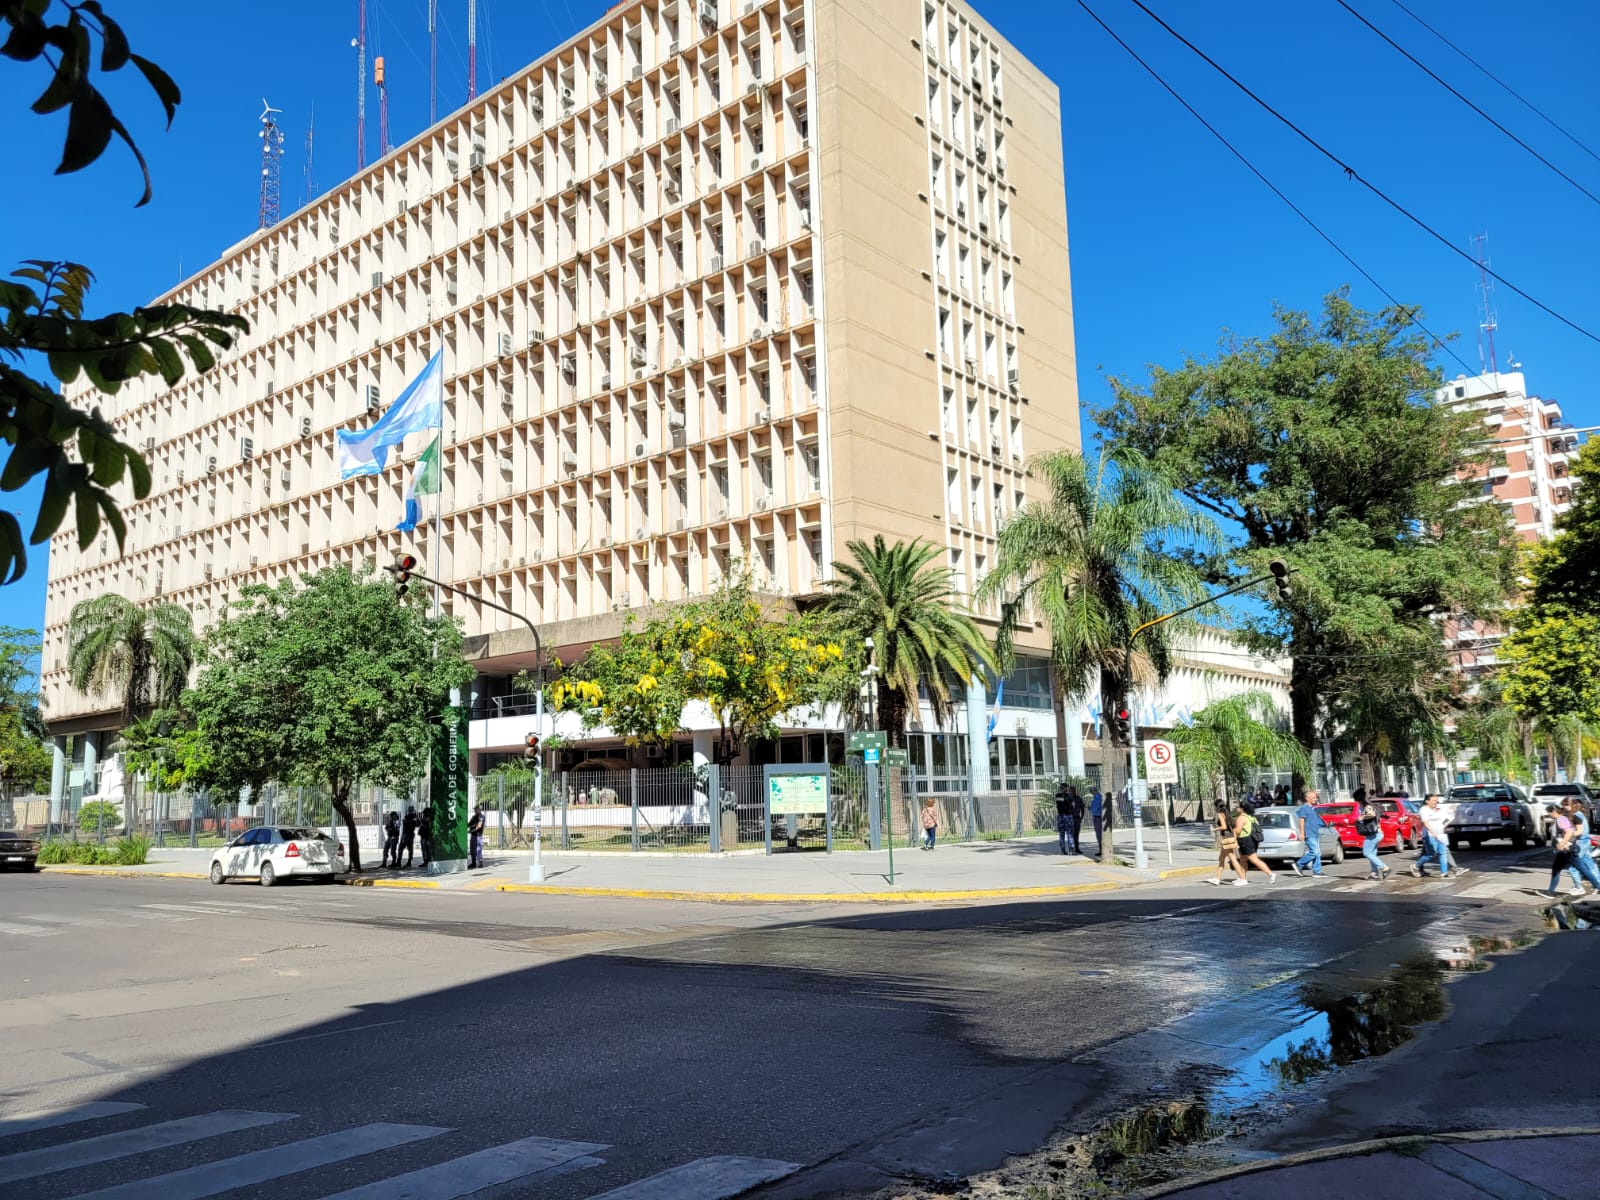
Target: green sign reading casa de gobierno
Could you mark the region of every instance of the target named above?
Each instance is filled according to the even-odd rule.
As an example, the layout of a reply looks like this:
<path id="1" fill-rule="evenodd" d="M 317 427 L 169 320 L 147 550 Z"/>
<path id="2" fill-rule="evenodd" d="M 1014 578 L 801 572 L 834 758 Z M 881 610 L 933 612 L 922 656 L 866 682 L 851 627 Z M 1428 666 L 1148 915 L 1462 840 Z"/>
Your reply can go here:
<path id="1" fill-rule="evenodd" d="M 805 814 L 826 813 L 828 805 L 828 777 L 824 774 L 773 774 L 768 780 L 770 813 L 775 814 Z"/>
<path id="2" fill-rule="evenodd" d="M 468 857 L 467 831 L 469 808 L 468 712 L 464 706 L 450 706 L 445 709 L 433 730 L 434 740 L 431 755 L 431 804 L 433 820 L 432 859 L 440 861 L 463 860 Z"/>

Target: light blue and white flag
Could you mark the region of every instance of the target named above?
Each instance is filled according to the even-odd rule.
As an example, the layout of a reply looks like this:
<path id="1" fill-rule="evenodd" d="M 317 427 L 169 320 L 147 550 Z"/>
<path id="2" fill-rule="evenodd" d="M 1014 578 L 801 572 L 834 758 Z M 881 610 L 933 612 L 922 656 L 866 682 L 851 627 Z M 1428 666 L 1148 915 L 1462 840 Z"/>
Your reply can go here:
<path id="1" fill-rule="evenodd" d="M 1003 677 L 998 681 L 993 711 L 988 719 L 986 731 L 986 741 L 993 741 L 1001 709 L 1003 705 L 1004 681 Z"/>
<path id="2" fill-rule="evenodd" d="M 403 520 L 395 527 L 399 531 L 413 531 L 421 519 L 421 509 L 417 497 L 423 495 L 437 495 L 440 491 L 440 473 L 439 468 L 440 438 L 436 437 L 413 464 L 404 494 L 405 510 Z"/>
<path id="3" fill-rule="evenodd" d="M 385 467 L 388 448 L 399 445 L 407 435 L 442 428 L 443 391 L 442 386 L 442 351 L 438 351 L 376 424 L 365 430 L 339 431 L 335 437 L 341 478 L 379 474 Z"/>

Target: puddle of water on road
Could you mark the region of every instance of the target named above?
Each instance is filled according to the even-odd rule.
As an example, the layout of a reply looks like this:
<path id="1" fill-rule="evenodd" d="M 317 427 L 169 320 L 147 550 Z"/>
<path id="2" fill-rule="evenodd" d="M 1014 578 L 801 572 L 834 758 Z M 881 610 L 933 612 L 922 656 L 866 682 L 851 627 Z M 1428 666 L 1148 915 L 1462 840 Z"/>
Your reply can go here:
<path id="1" fill-rule="evenodd" d="M 1554 931 L 1570 931 L 1587 930 L 1593 927 L 1593 909 L 1585 910 L 1590 915 L 1580 915 L 1571 903 L 1562 903 L 1540 910 L 1547 929 Z"/>

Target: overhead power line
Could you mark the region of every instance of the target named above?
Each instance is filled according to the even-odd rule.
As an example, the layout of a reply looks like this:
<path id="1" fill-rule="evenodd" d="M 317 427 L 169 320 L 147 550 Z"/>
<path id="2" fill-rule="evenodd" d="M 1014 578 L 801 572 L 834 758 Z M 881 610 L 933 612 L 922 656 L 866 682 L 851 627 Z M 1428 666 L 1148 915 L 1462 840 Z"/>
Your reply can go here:
<path id="1" fill-rule="evenodd" d="M 1599 164 L 1600 154 L 1593 149 L 1540 108 L 1517 91 L 1487 67 L 1469 54 L 1399 0 L 1390 0 L 1394 5 L 1436 38 L 1548 124 Z"/>
<path id="2" fill-rule="evenodd" d="M 1600 197 L 1577 181 L 1505 126 L 1398 43 L 1345 0 L 1334 0 L 1337 4 L 1468 107 L 1593 202 L 1600 205 Z"/>
<path id="3" fill-rule="evenodd" d="M 1158 15 L 1142 0 L 1130 1 L 1174 38 L 1209 65 L 1259 106 L 1342 170 L 1349 179 L 1360 184 L 1375 196 L 1459 257 L 1477 266 L 1477 260 L 1360 174 L 1357 170 L 1271 105 Z M 1540 310 L 1591 341 L 1600 344 L 1600 336 L 1547 305 L 1496 271 L 1485 266 L 1486 273 Z"/>
<path id="4" fill-rule="evenodd" d="M 1401 315 L 1471 374 L 1478 374 L 1446 341 L 1429 331 L 1416 316 L 1416 307 L 1403 304 L 1330 235 L 1299 207 L 1148 63 L 1083 0 L 1077 0 L 1079 7 L 1107 33 L 1116 43 L 1260 181 L 1358 273 L 1390 302 Z"/>

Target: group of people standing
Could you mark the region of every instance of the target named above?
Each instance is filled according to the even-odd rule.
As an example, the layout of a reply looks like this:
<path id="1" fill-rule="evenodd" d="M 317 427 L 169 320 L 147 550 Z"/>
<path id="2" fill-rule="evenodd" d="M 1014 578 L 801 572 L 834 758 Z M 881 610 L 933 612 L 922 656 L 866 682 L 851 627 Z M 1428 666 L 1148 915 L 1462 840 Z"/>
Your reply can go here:
<path id="1" fill-rule="evenodd" d="M 1096 858 L 1100 855 L 1105 826 L 1109 823 L 1113 807 L 1106 804 L 1105 798 L 1098 788 L 1092 789 L 1090 799 L 1086 802 L 1075 785 L 1064 783 L 1059 786 L 1055 795 L 1056 827 L 1061 854 L 1082 854 L 1080 838 L 1083 822 L 1086 815 L 1092 820 L 1096 841 Z"/>
<path id="2" fill-rule="evenodd" d="M 416 842 L 420 839 L 423 869 L 428 866 L 432 858 L 432 832 L 431 807 L 425 807 L 420 815 L 414 806 L 408 806 L 403 818 L 394 809 L 388 812 L 383 821 L 384 836 L 380 866 L 402 869 L 401 854 L 406 856 L 405 868 L 412 867 L 415 857 Z"/>

